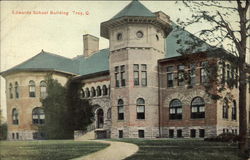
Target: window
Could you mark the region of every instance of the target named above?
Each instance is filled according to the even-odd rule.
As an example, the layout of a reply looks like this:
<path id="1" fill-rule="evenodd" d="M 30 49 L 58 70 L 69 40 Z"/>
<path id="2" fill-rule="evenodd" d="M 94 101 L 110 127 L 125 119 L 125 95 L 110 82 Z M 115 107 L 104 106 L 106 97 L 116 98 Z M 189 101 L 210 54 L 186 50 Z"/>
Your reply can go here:
<path id="1" fill-rule="evenodd" d="M 208 75 L 208 62 L 206 61 L 204 62 L 202 62 L 201 65 L 201 74 L 200 72 L 201 76 L 201 83 L 204 84 L 208 83 L 209 82 Z"/>
<path id="2" fill-rule="evenodd" d="M 196 136 L 196 130 L 195 129 L 191 129 L 190 132 L 190 136 L 191 138 L 195 138 Z"/>
<path id="3" fill-rule="evenodd" d="M 108 93 L 107 86 L 105 85 L 103 85 L 102 89 L 103 95 L 107 95 Z"/>
<path id="4" fill-rule="evenodd" d="M 33 124 L 39 124 L 40 125 L 45 123 L 45 118 L 44 109 L 40 107 L 36 107 L 38 108 L 34 108 L 32 112 L 32 116 Z"/>
<path id="5" fill-rule="evenodd" d="M 177 137 L 180 138 L 182 137 L 182 131 L 183 130 L 179 129 L 177 131 Z"/>
<path id="6" fill-rule="evenodd" d="M 137 104 L 136 102 L 137 106 L 136 105 L 137 108 L 137 119 L 145 119 L 145 103 L 144 99 L 140 98 L 138 99 L 137 100 Z"/>
<path id="7" fill-rule="evenodd" d="M 118 33 L 117 36 L 117 40 L 120 41 L 122 40 L 122 33 Z"/>
<path id="8" fill-rule="evenodd" d="M 205 118 L 205 104 L 203 98 L 199 97 L 196 97 L 192 100 L 191 105 L 191 118 L 195 119 L 198 118 Z"/>
<path id="9" fill-rule="evenodd" d="M 19 87 L 18 82 L 15 82 L 15 97 L 18 98 L 19 98 Z"/>
<path id="10" fill-rule="evenodd" d="M 182 119 L 182 104 L 180 100 L 176 99 L 175 99 L 171 101 L 170 104 L 169 115 L 169 119 Z"/>
<path id="11" fill-rule="evenodd" d="M 144 130 L 138 130 L 138 137 L 140 138 L 144 138 Z"/>
<path id="12" fill-rule="evenodd" d="M 169 129 L 169 138 L 174 138 L 174 130 L 173 129 Z"/>
<path id="13" fill-rule="evenodd" d="M 139 85 L 139 65 L 138 64 L 134 64 L 133 68 L 134 70 L 134 84 L 135 86 Z"/>
<path id="14" fill-rule="evenodd" d="M 156 40 L 159 41 L 159 37 L 160 36 L 156 35 Z"/>
<path id="15" fill-rule="evenodd" d="M 109 108 L 107 112 L 107 119 L 111 119 L 111 115 L 112 117 L 111 112 L 111 108 Z"/>
<path id="16" fill-rule="evenodd" d="M 15 107 L 12 111 L 12 124 L 18 125 L 19 123 L 19 116 L 18 112 L 16 108 Z"/>
<path id="17" fill-rule="evenodd" d="M 184 70 L 185 66 L 184 68 L 184 65 L 179 65 L 178 68 L 178 86 L 183 86 L 185 83 Z"/>
<path id="18" fill-rule="evenodd" d="M 203 129 L 199 129 L 199 136 L 200 138 L 204 138 L 205 136 L 205 130 Z"/>
<path id="19" fill-rule="evenodd" d="M 30 80 L 29 83 L 29 97 L 35 97 L 35 82 L 32 80 Z"/>
<path id="20" fill-rule="evenodd" d="M 223 108 L 223 115 L 222 115 L 224 119 L 228 119 L 228 107 L 229 109 L 228 104 L 228 100 L 226 99 L 224 99 Z"/>
<path id="21" fill-rule="evenodd" d="M 91 96 L 94 97 L 96 96 L 96 92 L 94 87 L 91 87 Z"/>
<path id="22" fill-rule="evenodd" d="M 229 64 L 226 65 L 227 72 L 226 70 L 227 75 L 227 79 L 228 81 L 231 77 L 231 73 L 230 75 L 231 69 L 231 68 Z"/>
<path id="23" fill-rule="evenodd" d="M 47 85 L 45 81 L 41 81 L 40 84 L 40 94 L 41 98 L 46 98 L 47 96 Z"/>
<path id="24" fill-rule="evenodd" d="M 136 34 L 137 38 L 142 38 L 143 36 L 143 32 L 142 31 L 138 31 Z"/>
<path id="25" fill-rule="evenodd" d="M 174 75 L 173 70 L 174 72 L 174 67 L 172 66 L 168 66 L 167 69 L 167 87 L 173 87 L 174 85 Z"/>
<path id="26" fill-rule="evenodd" d="M 195 80 L 196 78 L 195 64 L 190 64 L 189 77 L 189 84 L 190 86 L 194 86 L 196 82 Z"/>
<path id="27" fill-rule="evenodd" d="M 119 99 L 118 102 L 118 120 L 124 120 L 124 104 L 122 99 Z"/>
<path id="28" fill-rule="evenodd" d="M 19 133 L 16 133 L 16 138 L 18 141 L 19 137 Z"/>
<path id="29" fill-rule="evenodd" d="M 237 107 L 235 99 L 233 102 L 232 111 L 232 120 L 237 120 L 237 108 L 235 107 Z"/>
<path id="30" fill-rule="evenodd" d="M 147 65 L 146 64 L 142 64 L 141 67 L 141 82 L 142 86 L 147 86 Z"/>
<path id="31" fill-rule="evenodd" d="M 90 97 L 90 93 L 89 88 L 86 88 L 86 97 Z"/>
<path id="32" fill-rule="evenodd" d="M 80 92 L 80 97 L 83 98 L 85 97 L 85 93 L 83 89 L 81 89 Z"/>
<path id="33" fill-rule="evenodd" d="M 13 89 L 12 91 L 13 87 L 11 82 L 9 85 L 9 98 L 12 99 L 13 97 Z"/>
<path id="34" fill-rule="evenodd" d="M 119 67 L 117 65 L 115 68 L 115 86 L 118 87 L 119 87 L 119 76 L 118 78 L 119 72 Z"/>
<path id="35" fill-rule="evenodd" d="M 225 78 L 226 80 L 225 75 L 225 62 L 223 60 L 222 65 L 222 74 L 221 83 L 224 84 L 225 82 Z"/>
<path id="36" fill-rule="evenodd" d="M 15 139 L 15 133 L 12 133 L 12 139 Z"/>
<path id="37" fill-rule="evenodd" d="M 119 135 L 119 138 L 123 138 L 123 130 L 119 130 L 119 134 L 118 132 Z"/>
<path id="38" fill-rule="evenodd" d="M 100 86 L 97 86 L 97 96 L 101 96 L 101 90 Z"/>
<path id="39" fill-rule="evenodd" d="M 120 69 L 121 69 L 121 86 L 125 86 L 126 85 L 125 78 L 125 65 L 122 65 Z"/>

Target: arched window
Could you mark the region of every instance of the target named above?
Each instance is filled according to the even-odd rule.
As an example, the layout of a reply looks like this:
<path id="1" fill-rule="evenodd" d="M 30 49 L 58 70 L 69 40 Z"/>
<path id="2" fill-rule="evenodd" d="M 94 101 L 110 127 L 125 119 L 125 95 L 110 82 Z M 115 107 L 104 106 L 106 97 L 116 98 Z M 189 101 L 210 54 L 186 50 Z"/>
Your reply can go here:
<path id="1" fill-rule="evenodd" d="M 30 80 L 29 83 L 29 97 L 35 97 L 35 82 L 32 80 Z"/>
<path id="2" fill-rule="evenodd" d="M 40 107 L 36 107 L 38 108 L 34 108 L 32 112 L 32 116 L 33 124 L 44 124 L 45 122 L 45 118 L 44 109 Z"/>
<path id="3" fill-rule="evenodd" d="M 103 85 L 102 88 L 103 95 L 107 95 L 108 94 L 108 90 L 106 85 Z"/>
<path id="4" fill-rule="evenodd" d="M 15 82 L 15 94 L 16 98 L 19 98 L 19 87 L 18 82 Z"/>
<path id="5" fill-rule="evenodd" d="M 96 90 L 97 90 L 97 96 L 101 96 L 101 89 L 99 85 Z"/>
<path id="6" fill-rule="evenodd" d="M 47 96 L 47 85 L 45 81 L 41 81 L 40 84 L 40 94 L 41 98 L 46 98 Z"/>
<path id="7" fill-rule="evenodd" d="M 237 107 L 236 102 L 237 101 L 233 100 L 232 113 L 232 120 L 237 120 Z"/>
<path id="8" fill-rule="evenodd" d="M 136 103 L 137 115 L 137 119 L 145 119 L 145 102 L 143 98 L 138 98 Z"/>
<path id="9" fill-rule="evenodd" d="M 85 98 L 85 93 L 84 89 L 81 89 L 80 92 L 80 96 L 81 98 Z"/>
<path id="10" fill-rule="evenodd" d="M 228 105 L 228 101 L 225 97 L 223 105 L 223 115 L 222 116 L 224 119 L 228 119 L 228 110 L 229 106 Z"/>
<path id="11" fill-rule="evenodd" d="M 96 91 L 94 87 L 92 87 L 91 90 L 91 96 L 94 97 L 96 96 Z"/>
<path id="12" fill-rule="evenodd" d="M 86 94 L 86 97 L 90 97 L 90 93 L 89 88 L 86 88 L 86 92 L 85 90 Z"/>
<path id="13" fill-rule="evenodd" d="M 124 120 L 124 103 L 122 99 L 119 99 L 118 102 L 118 120 Z"/>
<path id="14" fill-rule="evenodd" d="M 109 108 L 107 112 L 107 119 L 109 119 L 110 120 L 112 115 L 111 114 L 111 108 Z"/>
<path id="15" fill-rule="evenodd" d="M 19 116 L 18 112 L 16 108 L 15 107 L 12 111 L 12 123 L 16 125 L 20 124 L 19 123 Z"/>
<path id="16" fill-rule="evenodd" d="M 11 82 L 9 85 L 9 98 L 12 99 L 13 97 L 13 87 Z"/>
<path id="17" fill-rule="evenodd" d="M 180 100 L 178 99 L 174 99 L 170 102 L 169 111 L 169 119 L 182 119 L 182 104 Z"/>
<path id="18" fill-rule="evenodd" d="M 204 98 L 198 97 L 196 97 L 192 100 L 191 105 L 191 118 L 195 119 L 198 118 L 205 118 L 205 103 L 203 99 Z"/>

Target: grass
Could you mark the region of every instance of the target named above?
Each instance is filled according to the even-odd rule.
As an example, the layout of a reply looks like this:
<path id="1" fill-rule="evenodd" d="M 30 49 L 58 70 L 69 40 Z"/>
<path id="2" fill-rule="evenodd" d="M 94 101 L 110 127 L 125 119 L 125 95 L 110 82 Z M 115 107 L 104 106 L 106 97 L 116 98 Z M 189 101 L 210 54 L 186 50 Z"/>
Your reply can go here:
<path id="1" fill-rule="evenodd" d="M 135 154 L 125 159 L 126 160 L 244 160 L 240 156 L 239 151 L 236 144 L 232 144 L 217 142 L 206 142 L 202 140 L 186 139 L 157 139 L 153 140 L 139 139 L 120 139 L 119 141 L 127 142 L 137 144 L 139 147 L 139 151 Z"/>
<path id="2" fill-rule="evenodd" d="M 109 144 L 98 143 L 94 142 L 78 142 L 71 140 L 44 140 L 42 141 L 0 141 L 0 159 L 3 160 L 67 160 L 78 157 L 86 155 L 90 153 L 95 152 L 108 146 Z"/>

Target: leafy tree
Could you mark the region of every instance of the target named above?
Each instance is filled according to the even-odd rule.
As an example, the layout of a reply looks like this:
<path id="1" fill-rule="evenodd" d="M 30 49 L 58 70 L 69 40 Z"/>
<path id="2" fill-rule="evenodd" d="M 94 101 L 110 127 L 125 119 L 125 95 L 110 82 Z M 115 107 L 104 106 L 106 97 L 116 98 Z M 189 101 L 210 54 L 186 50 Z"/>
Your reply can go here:
<path id="1" fill-rule="evenodd" d="M 89 101 L 85 99 L 81 99 L 80 94 L 81 89 L 82 85 L 80 82 L 69 79 L 65 87 L 60 84 L 57 80 L 51 78 L 51 75 L 48 75 L 47 80 L 47 90 L 48 94 L 46 98 L 41 101 L 43 105 L 45 110 L 45 125 L 40 127 L 40 131 L 45 133 L 47 139 L 66 139 L 73 138 L 74 134 L 74 130 L 86 130 L 87 126 L 92 123 L 94 115 L 92 111 L 92 107 L 89 102 Z"/>
<path id="2" fill-rule="evenodd" d="M 234 59 L 231 59 L 239 70 L 239 75 L 238 79 L 239 87 L 239 114 L 240 142 L 239 146 L 242 153 L 248 152 L 247 129 L 247 110 L 246 105 L 247 83 L 247 73 L 249 73 L 249 66 L 246 61 L 247 47 L 247 42 L 250 35 L 249 4 L 249 0 L 244 1 L 240 0 L 233 1 L 229 0 L 226 4 L 218 1 L 206 1 L 198 2 L 194 1 L 190 2 L 186 1 L 181 2 L 192 12 L 191 18 L 188 18 L 185 22 L 178 19 L 177 21 L 183 28 L 189 26 L 197 24 L 205 26 L 201 24 L 209 24 L 209 27 L 205 29 L 201 29 L 197 34 L 202 40 L 198 39 L 193 36 L 189 36 L 194 40 L 192 41 L 186 41 L 182 39 L 178 42 L 184 46 L 187 44 L 194 47 L 183 47 L 178 51 L 182 54 L 189 53 L 202 46 L 204 41 L 211 43 L 215 45 L 215 47 L 223 47 L 227 48 L 227 51 L 223 50 L 223 52 L 229 54 L 233 54 Z M 217 51 L 217 53 L 221 53 L 222 50 L 215 50 L 215 48 L 211 47 L 211 52 Z M 233 17 L 235 21 L 228 21 Z"/>
<path id="3" fill-rule="evenodd" d="M 5 123 L 1 124 L 0 125 L 0 140 L 6 140 L 7 138 L 7 124 Z"/>
<path id="4" fill-rule="evenodd" d="M 51 76 L 48 76 L 46 81 L 47 83 L 47 92 L 48 94 L 46 98 L 42 100 L 43 108 L 44 106 L 45 116 L 45 125 L 41 127 L 41 129 L 45 134 L 47 139 L 60 139 L 71 138 L 71 134 L 69 130 L 67 129 L 67 125 L 68 119 L 65 117 L 69 117 L 67 115 L 66 94 L 66 88 L 61 85 L 57 80 L 51 78 Z"/>
<path id="5" fill-rule="evenodd" d="M 93 107 L 87 99 L 81 99 L 82 94 L 81 91 L 82 86 L 81 82 L 72 80 L 69 80 L 68 84 L 67 97 L 68 115 L 71 123 L 70 126 L 72 131 L 77 130 L 86 130 L 88 125 L 90 125 L 93 121 L 94 115 L 93 111 Z"/>

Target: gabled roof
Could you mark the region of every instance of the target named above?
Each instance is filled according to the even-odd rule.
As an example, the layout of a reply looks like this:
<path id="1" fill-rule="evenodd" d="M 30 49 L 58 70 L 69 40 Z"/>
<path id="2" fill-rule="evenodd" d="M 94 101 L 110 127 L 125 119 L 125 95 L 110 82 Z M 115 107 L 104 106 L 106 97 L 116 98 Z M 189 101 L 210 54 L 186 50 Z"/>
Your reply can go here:
<path id="1" fill-rule="evenodd" d="M 137 16 L 144 17 L 156 17 L 150 10 L 146 8 L 143 4 L 136 0 L 134 0 L 130 3 L 123 9 L 119 12 L 113 17 L 110 19 L 114 19 L 127 16 L 134 16 L 139 17 Z"/>
<path id="2" fill-rule="evenodd" d="M 42 50 L 40 53 L 24 62 L 8 70 L 1 73 L 2 74 L 6 74 L 11 72 L 20 71 L 45 71 L 43 70 L 50 71 L 57 71 L 72 74 L 78 74 L 76 68 L 78 65 L 75 63 L 73 63 L 72 59 L 71 59 L 54 54 L 46 52 Z"/>

